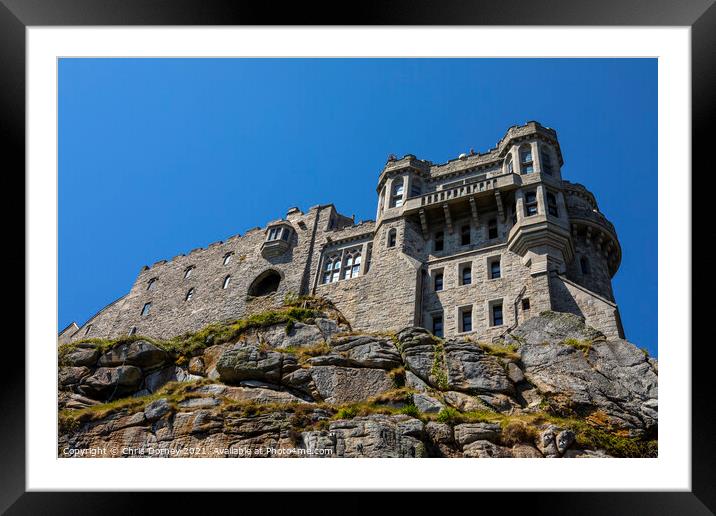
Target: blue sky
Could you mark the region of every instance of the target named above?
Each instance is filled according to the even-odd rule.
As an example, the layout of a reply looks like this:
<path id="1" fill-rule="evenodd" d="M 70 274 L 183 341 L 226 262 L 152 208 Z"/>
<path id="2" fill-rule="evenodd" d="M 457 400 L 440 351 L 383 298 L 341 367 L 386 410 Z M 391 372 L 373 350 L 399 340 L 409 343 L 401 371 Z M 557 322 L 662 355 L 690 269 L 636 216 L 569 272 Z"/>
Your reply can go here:
<path id="1" fill-rule="evenodd" d="M 509 126 L 535 120 L 557 130 L 565 160 L 563 178 L 586 185 L 596 196 L 601 209 L 615 225 L 623 248 L 623 260 L 613 284 L 628 339 L 657 355 L 657 60 L 651 59 L 61 59 L 59 69 L 59 327 L 86 320 L 103 306 L 126 293 L 142 266 L 223 239 L 284 215 L 287 207 L 334 203 L 341 212 L 361 220 L 375 218 L 377 176 L 388 154 L 413 154 L 438 164 L 472 148 L 481 152 L 493 147 Z"/>

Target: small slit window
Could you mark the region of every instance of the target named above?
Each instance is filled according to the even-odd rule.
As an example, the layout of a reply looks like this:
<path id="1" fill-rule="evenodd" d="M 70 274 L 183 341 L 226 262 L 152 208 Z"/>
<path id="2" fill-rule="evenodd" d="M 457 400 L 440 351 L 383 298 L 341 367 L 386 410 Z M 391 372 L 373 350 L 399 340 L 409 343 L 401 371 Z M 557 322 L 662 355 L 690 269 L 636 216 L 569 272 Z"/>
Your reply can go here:
<path id="1" fill-rule="evenodd" d="M 521 302 L 523 311 L 531 309 L 530 308 L 530 302 L 529 298 L 523 298 Z"/>
<path id="2" fill-rule="evenodd" d="M 129 335 L 131 336 L 136 334 L 137 332 L 137 328 L 138 327 L 134 326 L 129 330 L 128 336 Z"/>
<path id="3" fill-rule="evenodd" d="M 463 246 L 470 245 L 471 241 L 471 230 L 470 225 L 463 225 L 461 228 L 461 245 Z"/>
<path id="4" fill-rule="evenodd" d="M 589 260 L 584 256 L 583 255 L 580 259 L 580 265 L 581 271 L 583 275 L 589 275 L 591 271 Z"/>
<path id="5" fill-rule="evenodd" d="M 497 219 L 490 219 L 488 222 L 488 239 L 494 239 L 498 237 L 498 232 Z"/>
<path id="6" fill-rule="evenodd" d="M 535 215 L 538 213 L 537 198 L 535 190 L 529 192 L 525 192 L 524 196 L 525 210 L 526 215 L 529 216 Z"/>
<path id="7" fill-rule="evenodd" d="M 534 167 L 532 154 L 532 150 L 530 145 L 525 145 L 520 148 L 520 158 L 521 172 L 524 174 L 529 174 L 534 172 Z"/>
<path id="8" fill-rule="evenodd" d="M 141 311 L 141 316 L 145 316 L 149 314 L 150 312 L 151 307 L 152 303 L 150 302 L 146 303 L 145 303 Z"/>
<path id="9" fill-rule="evenodd" d="M 393 188 L 391 200 L 391 207 L 401 207 L 403 204 L 403 197 L 404 189 L 403 180 L 400 178 L 400 182 L 395 184 Z"/>
<path id="10" fill-rule="evenodd" d="M 147 288 L 146 290 L 151 290 L 155 289 L 158 281 L 158 278 L 153 278 L 148 281 Z"/>
<path id="11" fill-rule="evenodd" d="M 223 258 L 223 265 L 228 265 L 232 259 L 233 253 L 229 252 L 230 253 L 226 253 Z"/>
<path id="12" fill-rule="evenodd" d="M 397 233 L 396 229 L 390 229 L 388 233 L 388 236 L 387 247 L 391 248 L 396 246 L 396 243 Z"/>
<path id="13" fill-rule="evenodd" d="M 462 267 L 461 272 L 461 285 L 467 285 L 471 284 L 471 276 L 472 278 L 471 269 L 471 265 L 467 264 Z"/>
<path id="14" fill-rule="evenodd" d="M 222 285 L 222 289 L 227 289 L 230 284 L 231 280 L 231 277 L 232 276 L 228 275 L 224 278 Z"/>
<path id="15" fill-rule="evenodd" d="M 550 192 L 547 192 L 547 210 L 550 215 L 555 217 L 559 217 L 556 195 Z"/>
<path id="16" fill-rule="evenodd" d="M 497 258 L 490 261 L 489 266 L 489 279 L 497 279 L 501 277 L 501 265 L 500 258 Z"/>
<path id="17" fill-rule="evenodd" d="M 472 331 L 472 307 L 467 307 L 460 310 L 460 332 L 468 332 Z"/>
<path id="18" fill-rule="evenodd" d="M 503 324 L 503 317 L 502 302 L 501 301 L 494 303 L 491 307 L 491 320 L 492 326 L 499 326 Z"/>
<path id="19" fill-rule="evenodd" d="M 434 290 L 437 291 L 442 291 L 444 287 L 443 280 L 443 273 L 444 272 L 440 271 L 434 273 Z"/>
<path id="20" fill-rule="evenodd" d="M 432 331 L 435 336 L 442 338 L 443 336 L 443 318 L 442 314 L 432 314 Z"/>
<path id="21" fill-rule="evenodd" d="M 514 172 L 514 168 L 512 159 L 512 155 L 511 153 L 507 155 L 506 162 L 506 167 L 507 173 L 511 174 L 512 173 Z"/>
<path id="22" fill-rule="evenodd" d="M 436 252 L 443 251 L 444 247 L 444 232 L 441 231 L 434 234 L 434 249 Z"/>
<path id="23" fill-rule="evenodd" d="M 187 279 L 191 277 L 194 269 L 194 266 L 190 266 L 185 269 L 184 275 L 184 279 Z"/>
<path id="24" fill-rule="evenodd" d="M 93 325 L 91 324 L 89 324 L 86 329 L 85 334 L 85 336 L 89 335 L 93 327 Z"/>
<path id="25" fill-rule="evenodd" d="M 186 293 L 185 297 L 185 301 L 187 302 L 191 300 L 194 294 L 194 288 L 192 288 Z"/>

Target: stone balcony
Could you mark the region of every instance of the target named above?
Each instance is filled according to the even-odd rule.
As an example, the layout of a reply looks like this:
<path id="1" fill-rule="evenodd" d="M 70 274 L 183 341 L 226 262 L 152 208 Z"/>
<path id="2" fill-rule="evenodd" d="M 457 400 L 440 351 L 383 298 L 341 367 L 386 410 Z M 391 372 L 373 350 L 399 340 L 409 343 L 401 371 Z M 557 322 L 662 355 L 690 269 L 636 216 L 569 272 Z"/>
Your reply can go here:
<path id="1" fill-rule="evenodd" d="M 496 190 L 517 188 L 521 183 L 519 175 L 512 173 L 474 180 L 462 185 L 448 189 L 431 192 L 418 196 L 407 199 L 403 207 L 403 213 L 411 213 L 427 207 L 432 207 L 435 205 L 450 204 L 456 201 L 466 201 L 470 197 L 476 197 L 494 195 Z"/>

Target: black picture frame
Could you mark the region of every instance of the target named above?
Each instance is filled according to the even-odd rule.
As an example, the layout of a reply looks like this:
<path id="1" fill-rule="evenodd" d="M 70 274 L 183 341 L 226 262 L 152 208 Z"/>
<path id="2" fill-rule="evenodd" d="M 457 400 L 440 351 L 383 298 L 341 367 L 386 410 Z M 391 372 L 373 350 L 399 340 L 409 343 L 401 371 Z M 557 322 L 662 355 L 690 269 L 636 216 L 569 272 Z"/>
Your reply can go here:
<path id="1" fill-rule="evenodd" d="M 263 2 L 208 0 L 0 0 L 0 111 L 1 145 L 5 166 L 6 203 L 2 203 L 6 222 L 16 220 L 18 211 L 23 210 L 25 157 L 25 28 L 31 26 L 140 25 L 546 25 L 569 26 L 609 25 L 626 26 L 691 26 L 692 41 L 692 170 L 712 171 L 710 128 L 716 112 L 716 7 L 713 0 L 603 0 L 599 1 L 549 0 L 541 2 L 440 0 L 363 1 L 342 12 L 337 3 L 285 3 L 280 5 Z M 528 511 L 532 514 L 711 514 L 716 508 L 713 414 L 714 396 L 706 384 L 710 378 L 711 360 L 699 360 L 699 351 L 713 343 L 692 339 L 692 492 L 547 493 L 479 493 L 482 508 L 496 503 L 508 504 L 515 512 Z M 182 493 L 145 494 L 111 493 L 52 492 L 26 493 L 25 436 L 25 358 L 16 348 L 11 366 L 2 369 L 0 442 L 5 446 L 0 461 L 0 509 L 10 514 L 126 514 L 152 508 L 146 497 L 157 497 L 165 510 L 178 506 L 187 512 L 225 501 L 231 504 L 233 494 L 208 493 L 213 498 L 209 505 L 196 494 Z M 24 227 L 5 223 L 6 241 L 13 241 L 14 257 L 9 263 L 16 268 L 24 267 Z M 272 507 L 296 504 L 294 495 L 273 493 Z M 357 493 L 344 495 L 341 505 L 345 507 L 360 503 Z M 697 271 L 706 258 L 693 253 L 692 270 Z M 679 180 L 689 180 L 688 171 L 673 171 Z M 18 346 L 16 331 L 13 339 L 3 344 Z M 24 292 L 25 284 L 6 288 Z M 422 497 L 417 493 L 410 499 L 420 502 Z M 9 184 L 17 180 L 12 196 Z M 237 509 L 250 503 L 243 499 Z M 326 511 L 333 505 L 326 501 Z"/>

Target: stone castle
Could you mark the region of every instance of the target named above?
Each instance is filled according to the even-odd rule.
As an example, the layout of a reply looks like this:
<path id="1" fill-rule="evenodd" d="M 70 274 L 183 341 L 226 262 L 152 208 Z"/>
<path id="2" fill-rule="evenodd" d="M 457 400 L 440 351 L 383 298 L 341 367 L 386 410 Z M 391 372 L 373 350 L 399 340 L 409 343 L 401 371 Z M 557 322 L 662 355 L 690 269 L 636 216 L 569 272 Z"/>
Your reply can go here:
<path id="1" fill-rule="evenodd" d="M 471 151 L 441 165 L 409 155 L 389 158 L 378 178 L 376 221 L 357 222 L 337 212 L 333 204 L 314 206 L 306 213 L 291 207 L 285 217 L 223 241 L 143 267 L 129 292 L 101 310 L 80 327 L 74 322 L 59 334 L 60 343 L 95 337 L 114 338 L 134 333 L 163 339 L 201 328 L 209 323 L 239 318 L 281 303 L 287 293 L 328 297 L 358 331 L 395 331 L 407 326 L 421 326 L 444 338 L 467 334 L 483 339 L 498 339 L 525 320 L 547 310 L 577 314 L 611 339 L 625 337 L 610 282 L 621 261 L 621 248 L 613 225 L 599 210 L 594 195 L 583 186 L 561 179 L 563 160 L 556 132 L 535 122 L 509 128 L 496 147 L 482 154 Z"/>

